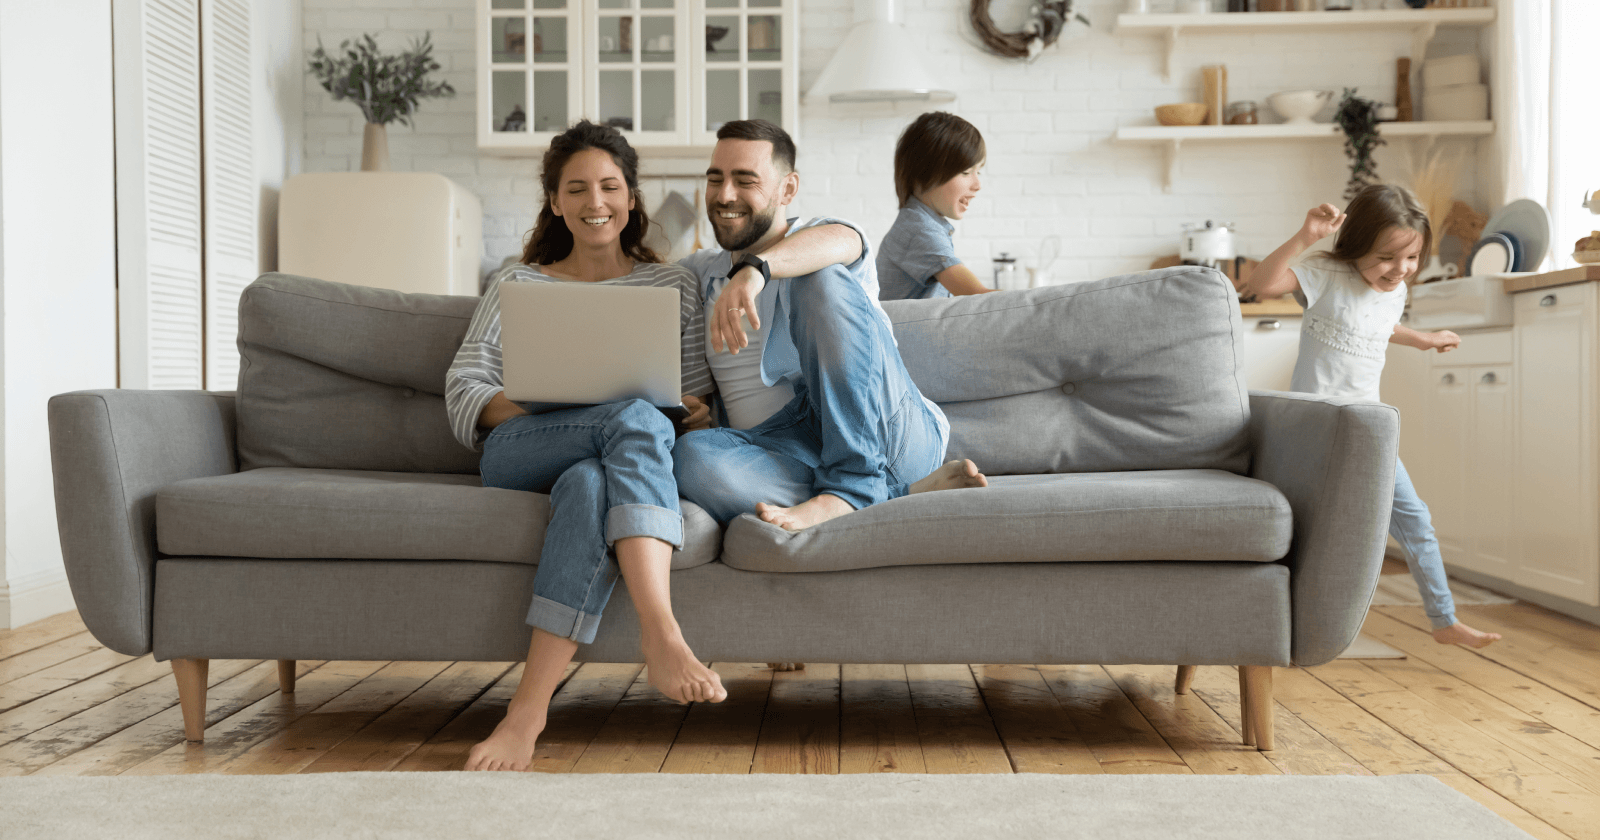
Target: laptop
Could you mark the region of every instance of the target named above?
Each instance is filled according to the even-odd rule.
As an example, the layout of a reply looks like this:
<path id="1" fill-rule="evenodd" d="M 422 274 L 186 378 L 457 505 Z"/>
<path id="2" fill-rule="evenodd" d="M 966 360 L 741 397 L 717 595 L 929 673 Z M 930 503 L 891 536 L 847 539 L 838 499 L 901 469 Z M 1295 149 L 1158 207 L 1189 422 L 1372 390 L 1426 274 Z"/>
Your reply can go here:
<path id="1" fill-rule="evenodd" d="M 501 344 L 505 396 L 537 413 L 569 407 L 607 403 L 636 398 L 647 400 L 678 422 L 689 415 L 681 400 L 680 291 L 674 287 L 637 287 L 558 282 L 513 282 L 500 284 Z"/>

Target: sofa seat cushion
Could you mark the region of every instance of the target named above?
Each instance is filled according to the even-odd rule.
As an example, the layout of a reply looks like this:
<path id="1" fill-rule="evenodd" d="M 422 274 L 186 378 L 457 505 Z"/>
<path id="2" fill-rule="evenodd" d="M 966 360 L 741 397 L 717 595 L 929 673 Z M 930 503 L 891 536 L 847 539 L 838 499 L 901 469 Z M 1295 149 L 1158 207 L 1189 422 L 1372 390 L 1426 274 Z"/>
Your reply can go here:
<path id="1" fill-rule="evenodd" d="M 537 565 L 550 510 L 548 495 L 483 487 L 477 475 L 287 468 L 264 468 L 237 473 L 179 481 L 157 492 L 157 538 L 160 551 L 167 555 L 269 558 L 473 560 Z M 684 500 L 685 546 L 671 558 L 674 570 L 701 565 L 716 559 L 721 533 L 715 521 L 700 508 Z"/>
<path id="2" fill-rule="evenodd" d="M 818 572 L 902 565 L 1098 561 L 1276 561 L 1287 555 L 1292 535 L 1291 507 L 1281 492 L 1269 483 L 1218 470 L 1167 470 L 1155 471 L 991 477 L 989 487 L 918 494 L 895 499 L 794 534 L 745 514 L 730 524 L 724 540 L 722 561 L 733 568 L 761 572 Z"/>

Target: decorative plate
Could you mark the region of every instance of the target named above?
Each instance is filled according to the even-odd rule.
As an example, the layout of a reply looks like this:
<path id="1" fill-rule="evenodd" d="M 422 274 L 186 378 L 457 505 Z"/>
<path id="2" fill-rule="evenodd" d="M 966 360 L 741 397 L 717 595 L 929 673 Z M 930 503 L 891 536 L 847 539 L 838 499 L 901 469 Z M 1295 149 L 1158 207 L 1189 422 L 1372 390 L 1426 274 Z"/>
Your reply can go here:
<path id="1" fill-rule="evenodd" d="M 1477 276 L 1510 272 L 1517 263 L 1517 246 L 1513 239 L 1502 233 L 1491 233 L 1478 241 L 1474 247 L 1467 266 L 1467 276 Z"/>

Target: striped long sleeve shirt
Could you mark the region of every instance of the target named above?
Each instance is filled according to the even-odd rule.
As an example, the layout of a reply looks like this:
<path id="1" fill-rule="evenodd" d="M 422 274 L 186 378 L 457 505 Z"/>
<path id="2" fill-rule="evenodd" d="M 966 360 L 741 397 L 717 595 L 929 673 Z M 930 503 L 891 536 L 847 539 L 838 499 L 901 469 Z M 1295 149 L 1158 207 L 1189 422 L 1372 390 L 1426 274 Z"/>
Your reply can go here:
<path id="1" fill-rule="evenodd" d="M 493 277 L 475 313 L 462 344 L 446 375 L 445 399 L 451 429 L 456 439 L 469 448 L 480 451 L 486 432 L 478 428 L 477 421 L 484 407 L 504 389 L 499 296 L 501 282 L 565 282 L 541 272 L 538 267 L 517 263 L 502 270 Z M 705 358 L 705 332 L 698 277 L 680 265 L 638 262 L 628 275 L 600 282 L 604 285 L 678 287 L 681 301 L 681 394 L 703 396 L 713 391 L 712 377 Z"/>

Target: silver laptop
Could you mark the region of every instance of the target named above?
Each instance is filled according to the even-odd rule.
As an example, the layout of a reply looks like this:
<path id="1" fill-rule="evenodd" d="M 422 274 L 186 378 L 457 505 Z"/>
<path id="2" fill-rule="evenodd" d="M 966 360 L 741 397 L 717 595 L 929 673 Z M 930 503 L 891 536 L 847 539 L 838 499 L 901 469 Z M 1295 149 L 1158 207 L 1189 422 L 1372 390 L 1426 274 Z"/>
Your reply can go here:
<path id="1" fill-rule="evenodd" d="M 507 399 L 528 405 L 536 413 L 561 407 L 598 404 L 636 398 L 645 399 L 672 415 L 686 414 L 681 405 L 680 291 L 673 287 L 631 287 L 558 282 L 510 282 L 499 285 L 504 386 Z"/>

